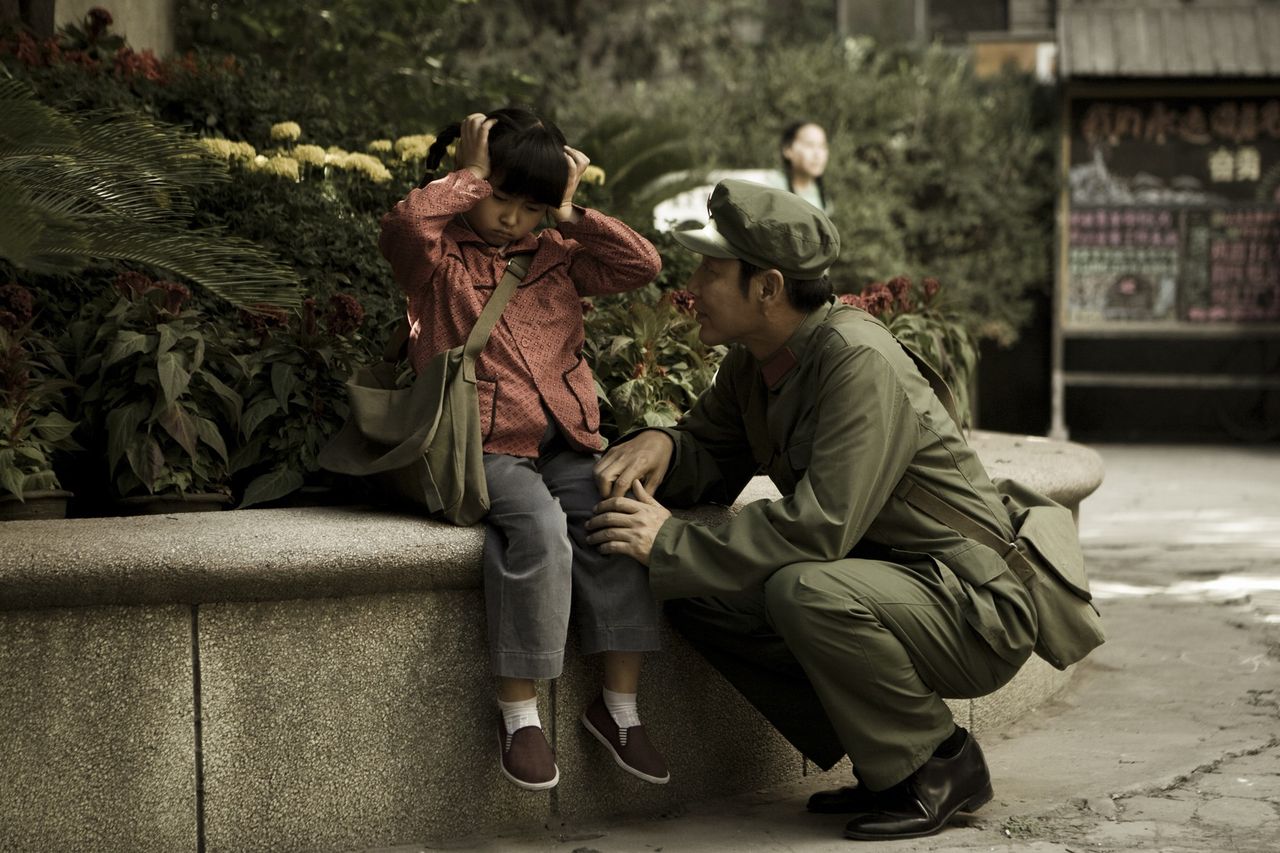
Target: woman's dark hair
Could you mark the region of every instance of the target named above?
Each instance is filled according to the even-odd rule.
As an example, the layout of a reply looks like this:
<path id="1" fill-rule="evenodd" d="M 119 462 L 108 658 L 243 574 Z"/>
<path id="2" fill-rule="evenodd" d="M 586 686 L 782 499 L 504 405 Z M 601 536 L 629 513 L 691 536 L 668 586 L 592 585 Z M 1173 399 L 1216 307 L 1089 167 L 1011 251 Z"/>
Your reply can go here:
<path id="1" fill-rule="evenodd" d="M 485 117 L 496 120 L 488 135 L 492 180 L 500 180 L 494 185 L 504 193 L 528 197 L 539 203 L 557 207 L 562 203 L 569 176 L 569 169 L 564 150 L 566 138 L 555 125 L 525 108 L 510 106 L 487 113 Z M 433 179 L 449 145 L 460 136 L 461 124 L 455 123 L 439 130 L 435 141 L 428 150 L 427 161 L 428 172 L 420 187 Z"/>
<path id="2" fill-rule="evenodd" d="M 805 127 L 811 125 L 821 128 L 819 123 L 809 120 L 802 120 L 791 123 L 784 128 L 780 138 L 780 148 L 786 148 L 794 142 L 800 130 Z M 782 171 L 785 176 L 788 190 L 794 192 L 791 175 L 791 164 L 784 154 L 781 154 Z M 815 180 L 820 200 L 822 201 L 822 208 L 826 207 L 826 197 L 823 179 L 820 175 Z"/>
<path id="3" fill-rule="evenodd" d="M 818 279 L 808 280 L 793 279 L 784 276 L 784 285 L 786 296 L 793 307 L 806 313 L 817 309 L 830 300 L 833 294 L 833 290 L 829 277 L 824 275 Z M 767 269 L 740 260 L 740 290 L 745 297 L 749 292 L 751 278 Z"/>

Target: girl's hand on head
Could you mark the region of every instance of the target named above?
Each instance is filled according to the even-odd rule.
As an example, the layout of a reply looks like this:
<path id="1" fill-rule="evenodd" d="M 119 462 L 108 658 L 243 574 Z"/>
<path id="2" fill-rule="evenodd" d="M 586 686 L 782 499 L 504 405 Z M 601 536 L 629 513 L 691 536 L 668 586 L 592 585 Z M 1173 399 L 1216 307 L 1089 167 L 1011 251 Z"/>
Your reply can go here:
<path id="1" fill-rule="evenodd" d="M 552 213 L 557 222 L 571 221 L 576 222 L 580 218 L 573 207 L 573 199 L 583 174 L 590 163 L 590 159 L 582 152 L 567 145 L 563 147 L 569 167 L 569 175 L 563 200 L 560 206 Z"/>
<path id="2" fill-rule="evenodd" d="M 491 173 L 488 139 L 490 128 L 496 123 L 496 119 L 488 119 L 483 113 L 472 113 L 460 124 L 460 136 L 455 157 L 455 161 L 459 169 L 464 168 L 468 169 L 480 179 L 487 180 Z"/>

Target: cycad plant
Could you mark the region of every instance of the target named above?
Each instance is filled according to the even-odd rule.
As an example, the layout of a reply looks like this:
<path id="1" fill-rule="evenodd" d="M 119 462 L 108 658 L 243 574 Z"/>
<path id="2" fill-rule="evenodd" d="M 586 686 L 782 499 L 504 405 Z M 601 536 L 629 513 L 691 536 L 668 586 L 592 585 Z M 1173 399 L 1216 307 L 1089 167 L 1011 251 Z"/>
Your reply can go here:
<path id="1" fill-rule="evenodd" d="M 226 165 L 211 158 L 190 138 L 140 116 L 94 112 L 70 116 L 40 102 L 23 82 L 0 78 L 0 195 L 5 201 L 5 215 L 0 218 L 0 257 L 19 269 L 37 273 L 68 273 L 84 268 L 95 259 L 145 264 L 182 277 L 237 305 L 264 303 L 293 306 L 301 302 L 297 275 L 257 245 L 210 228 L 191 229 L 189 188 L 227 178 Z"/>
<path id="2" fill-rule="evenodd" d="M 695 160 L 681 129 L 667 122 L 649 120 L 640 121 L 631 116 L 616 113 L 602 116 L 575 142 L 605 173 L 603 209 L 640 229 L 647 230 L 652 226 L 654 205 L 701 183 L 706 175 L 694 168 Z"/>

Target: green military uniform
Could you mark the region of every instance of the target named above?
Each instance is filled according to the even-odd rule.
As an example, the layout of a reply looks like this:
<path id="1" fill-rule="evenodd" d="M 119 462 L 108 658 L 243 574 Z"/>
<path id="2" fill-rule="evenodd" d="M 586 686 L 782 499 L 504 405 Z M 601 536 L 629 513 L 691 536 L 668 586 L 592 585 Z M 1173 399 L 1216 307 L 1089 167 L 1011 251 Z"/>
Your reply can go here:
<path id="1" fill-rule="evenodd" d="M 859 309 L 834 302 L 809 314 L 781 351 L 762 364 L 743 346 L 733 346 L 712 385 L 679 426 L 666 430 L 675 443 L 674 457 L 656 498 L 670 505 L 732 501 L 754 474 L 766 472 L 784 497 L 753 503 L 718 528 L 671 517 L 660 529 L 650 555 L 650 582 L 659 598 L 674 599 L 671 616 L 707 657 L 807 756 L 825 769 L 847 752 L 865 785 L 883 789 L 910 775 L 954 729 L 944 698 L 984 696 L 1008 681 L 1031 654 L 1036 635 L 1036 617 L 1027 593 L 996 551 L 958 534 L 901 499 L 911 480 L 1011 539 L 1013 534 L 1006 511 L 980 462 L 913 361 L 882 324 Z"/>

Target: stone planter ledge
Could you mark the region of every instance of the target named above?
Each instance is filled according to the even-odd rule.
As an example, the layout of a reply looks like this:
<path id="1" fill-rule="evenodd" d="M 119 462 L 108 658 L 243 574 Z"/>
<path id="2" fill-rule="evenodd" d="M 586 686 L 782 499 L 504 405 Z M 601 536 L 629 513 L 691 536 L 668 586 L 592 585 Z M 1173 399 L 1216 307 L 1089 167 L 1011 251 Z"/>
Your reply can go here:
<path id="1" fill-rule="evenodd" d="M 521 826 L 663 811 L 702 797 L 755 789 L 814 772 L 680 637 L 666 630 L 663 651 L 647 660 L 642 693 L 653 700 L 645 719 L 671 759 L 672 784 L 650 787 L 618 771 L 576 720 L 600 683 L 597 663 L 571 651 L 563 676 L 542 692 L 543 718 L 557 751 L 563 781 L 552 794 L 519 792 L 497 774 L 490 677 L 485 650 L 480 563 L 483 531 L 355 507 L 309 508 L 0 523 L 0 718 L 6 721 L 0 776 L 0 836 L 17 849 L 171 851 L 335 851 L 461 838 Z M 1101 458 L 1078 444 L 976 431 L 970 439 L 994 477 L 1015 477 L 1073 508 L 1102 481 Z M 959 722 L 980 733 L 1001 727 L 1052 696 L 1069 678 L 1034 659 L 1013 682 L 987 698 L 949 703 Z M 757 479 L 738 503 L 776 495 L 768 481 Z M 713 522 L 726 518 L 735 508 L 702 507 L 686 514 Z M 759 744 L 751 755 L 742 754 L 741 743 Z"/>

